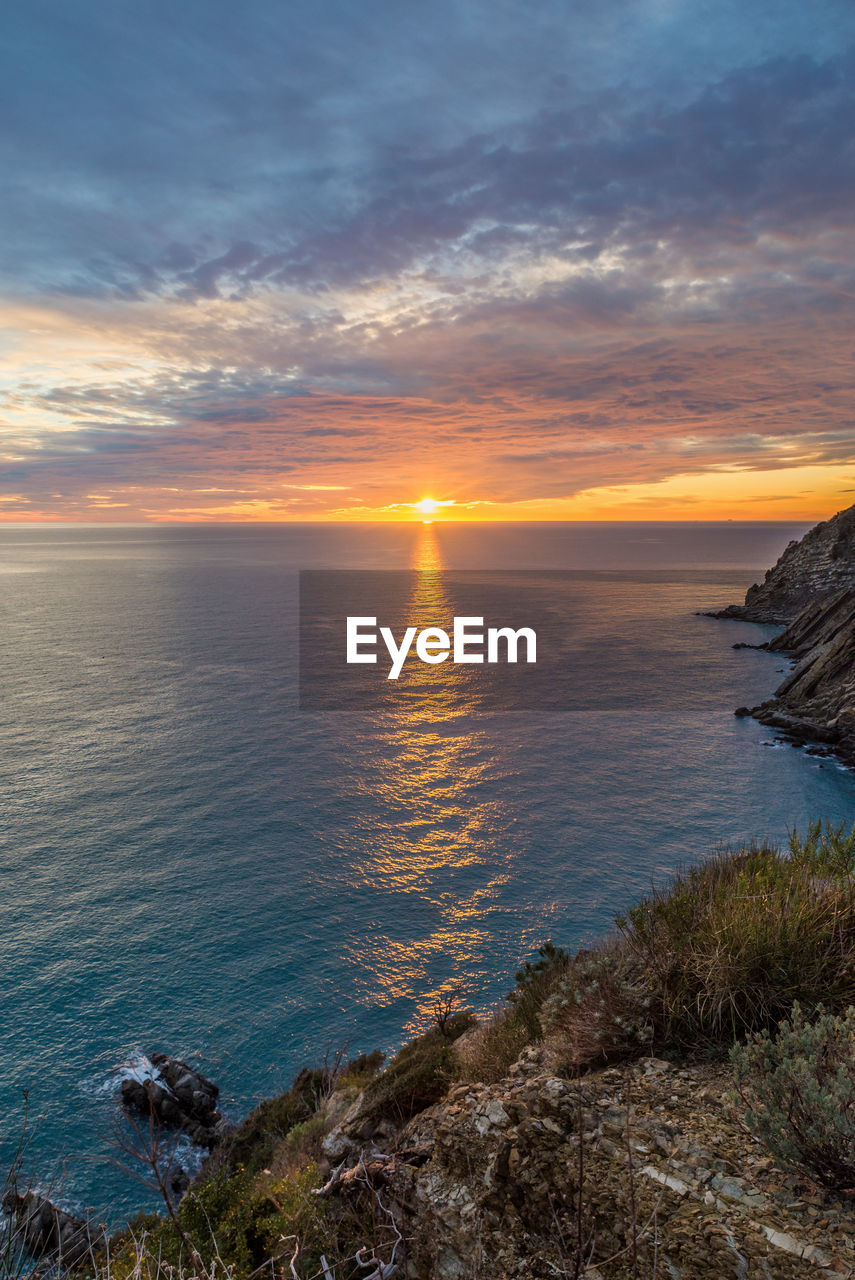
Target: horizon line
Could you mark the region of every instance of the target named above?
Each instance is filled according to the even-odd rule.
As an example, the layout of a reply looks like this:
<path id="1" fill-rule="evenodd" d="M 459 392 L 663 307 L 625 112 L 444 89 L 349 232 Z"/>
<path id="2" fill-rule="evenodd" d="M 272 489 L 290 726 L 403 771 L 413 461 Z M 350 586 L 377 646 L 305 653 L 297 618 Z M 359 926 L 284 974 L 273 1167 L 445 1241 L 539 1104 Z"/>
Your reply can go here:
<path id="1" fill-rule="evenodd" d="M 0 517 L 0 528 L 118 528 L 209 527 L 278 527 L 322 525 L 340 527 L 359 525 L 382 527 L 397 526 L 453 525 L 457 527 L 479 525 L 605 525 L 676 524 L 717 525 L 734 524 L 747 525 L 814 524 L 827 521 L 840 512 L 812 517 L 747 518 L 735 517 L 709 518 L 683 518 L 671 517 L 627 519 L 594 518 L 590 519 L 464 519 L 434 518 L 427 520 L 419 518 L 370 520 L 317 518 L 272 520 L 221 520 L 199 519 L 118 521 L 114 520 L 7 520 Z"/>

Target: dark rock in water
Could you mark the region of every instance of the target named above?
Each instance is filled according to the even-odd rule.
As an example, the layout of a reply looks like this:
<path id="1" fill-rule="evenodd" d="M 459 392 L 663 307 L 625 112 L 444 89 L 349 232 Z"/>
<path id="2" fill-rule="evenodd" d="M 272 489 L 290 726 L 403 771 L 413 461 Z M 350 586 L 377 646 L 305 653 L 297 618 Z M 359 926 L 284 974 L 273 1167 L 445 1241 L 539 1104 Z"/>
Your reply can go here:
<path id="1" fill-rule="evenodd" d="M 176 1166 L 170 1174 L 169 1184 L 170 1190 L 177 1196 L 181 1198 L 190 1186 L 190 1176 L 186 1170 L 180 1166 Z"/>
<path id="2" fill-rule="evenodd" d="M 155 1052 L 150 1059 L 154 1072 L 150 1077 L 142 1080 L 130 1078 L 123 1081 L 121 1087 L 122 1102 L 126 1109 L 154 1119 L 160 1125 L 183 1130 L 199 1145 L 212 1147 L 229 1131 L 230 1125 L 217 1110 L 218 1087 L 183 1061 Z"/>
<path id="3" fill-rule="evenodd" d="M 855 505 L 818 524 L 799 540 L 790 543 L 774 567 L 766 573 L 764 581 L 749 588 L 743 605 L 730 605 L 709 616 L 783 625 L 790 623 L 805 607 L 820 598 L 842 590 L 855 587 Z"/>
<path id="4" fill-rule="evenodd" d="M 104 1241 L 103 1229 L 71 1214 L 53 1204 L 48 1198 L 32 1190 L 20 1195 L 12 1190 L 3 1199 L 3 1208 L 10 1217 L 14 1241 L 35 1258 L 55 1260 L 64 1270 L 77 1267 L 89 1260 Z"/>
<path id="5" fill-rule="evenodd" d="M 735 710 L 734 715 L 740 718 L 750 717 L 752 713 L 751 709 L 744 706 L 740 706 Z"/>

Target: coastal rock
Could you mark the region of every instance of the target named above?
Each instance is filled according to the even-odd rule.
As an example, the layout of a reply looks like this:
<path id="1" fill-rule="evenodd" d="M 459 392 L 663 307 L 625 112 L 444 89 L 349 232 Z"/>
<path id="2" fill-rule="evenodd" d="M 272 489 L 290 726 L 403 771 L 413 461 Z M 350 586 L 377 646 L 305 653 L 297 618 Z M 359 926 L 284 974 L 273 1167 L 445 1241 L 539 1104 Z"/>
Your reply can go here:
<path id="1" fill-rule="evenodd" d="M 12 1191 L 4 1197 L 3 1208 L 11 1220 L 13 1249 L 17 1245 L 35 1258 L 56 1261 L 63 1270 L 79 1266 L 91 1258 L 103 1239 L 103 1229 L 95 1227 L 84 1219 L 77 1217 L 58 1207 L 48 1198 L 34 1191 L 21 1194 Z"/>
<path id="2" fill-rule="evenodd" d="M 819 742 L 833 746 L 837 754 L 848 763 L 855 763 L 855 593 L 855 589 L 839 592 L 807 606 L 790 626 L 770 644 L 769 648 L 790 654 L 795 660 L 795 666 L 777 689 L 773 698 L 753 709 L 752 714 L 763 723 L 780 730 L 790 739 L 799 742 Z"/>
<path id="3" fill-rule="evenodd" d="M 855 506 L 810 531 L 800 542 L 792 543 L 761 585 L 750 588 L 744 606 L 732 606 L 715 616 L 762 622 L 788 622 L 785 631 L 761 647 L 790 656 L 796 664 L 770 698 L 755 708 L 739 707 L 736 716 L 751 715 L 797 745 L 817 743 L 832 749 L 844 762 L 855 765 Z"/>
<path id="4" fill-rule="evenodd" d="M 357 1152 L 359 1145 L 357 1141 L 347 1135 L 342 1129 L 337 1127 L 327 1134 L 322 1143 L 322 1148 L 324 1155 L 333 1162 L 337 1162 Z"/>
<path id="5" fill-rule="evenodd" d="M 153 1116 L 157 1123 L 164 1126 L 183 1130 L 199 1145 L 212 1147 L 228 1132 L 229 1124 L 217 1110 L 219 1090 L 215 1084 L 181 1060 L 155 1052 L 148 1061 L 151 1069 L 126 1078 L 121 1085 L 121 1101 L 126 1109 L 146 1117 Z"/>
<path id="6" fill-rule="evenodd" d="M 799 540 L 790 543 L 773 568 L 766 572 L 764 581 L 749 588 L 743 605 L 731 605 L 710 616 L 782 625 L 792 622 L 802 609 L 819 599 L 845 589 L 855 588 L 855 505 L 813 528 Z"/>
<path id="7" fill-rule="evenodd" d="M 334 1161 L 338 1161 L 349 1156 L 358 1150 L 372 1139 L 390 1133 L 390 1128 L 366 1117 L 363 1110 L 365 1094 L 361 1093 L 350 1104 L 344 1113 L 323 1140 L 322 1146 L 325 1156 Z"/>

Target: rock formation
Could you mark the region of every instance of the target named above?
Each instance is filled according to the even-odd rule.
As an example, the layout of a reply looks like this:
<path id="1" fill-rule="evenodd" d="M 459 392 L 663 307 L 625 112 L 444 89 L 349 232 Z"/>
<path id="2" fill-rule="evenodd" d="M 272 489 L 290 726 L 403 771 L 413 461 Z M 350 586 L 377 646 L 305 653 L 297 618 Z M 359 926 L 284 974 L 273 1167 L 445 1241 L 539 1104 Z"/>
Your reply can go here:
<path id="1" fill-rule="evenodd" d="M 795 659 L 795 666 L 775 692 L 775 696 L 752 710 L 751 714 L 763 723 L 782 731 L 791 741 L 827 743 L 847 763 L 855 764 L 855 589 L 841 591 L 807 606 L 787 629 L 766 647 L 771 650 L 785 652 Z"/>
<path id="2" fill-rule="evenodd" d="M 713 616 L 788 625 L 773 641 L 759 647 L 789 655 L 796 663 L 772 698 L 753 708 L 738 708 L 737 715 L 751 715 L 798 743 L 821 742 L 848 763 L 855 764 L 855 505 L 809 531 L 800 541 L 791 543 L 762 584 L 750 587 L 743 606 L 732 605 Z"/>
<path id="3" fill-rule="evenodd" d="M 11 1245 L 13 1254 L 19 1251 L 28 1253 L 34 1258 L 54 1260 L 63 1271 L 77 1267 L 91 1259 L 103 1242 L 103 1230 L 61 1209 L 45 1196 L 31 1190 L 23 1194 L 10 1191 L 3 1200 L 3 1209 L 10 1216 L 12 1225 Z"/>
<path id="4" fill-rule="evenodd" d="M 730 605 L 713 616 L 756 622 L 785 625 L 793 621 L 800 611 L 818 599 L 846 588 L 855 588 L 855 504 L 830 519 L 817 525 L 800 539 L 790 543 L 773 568 L 767 571 L 764 581 L 749 588 L 744 605 Z"/>
<path id="5" fill-rule="evenodd" d="M 125 1108 L 146 1117 L 153 1116 L 157 1123 L 166 1127 L 184 1130 L 199 1145 L 209 1147 L 215 1145 L 228 1129 L 228 1123 L 216 1108 L 219 1090 L 216 1085 L 182 1061 L 159 1053 L 150 1056 L 151 1072 L 143 1076 L 135 1075 L 124 1080 L 121 1086 L 121 1099 Z"/>
<path id="6" fill-rule="evenodd" d="M 452 1087 L 446 1099 L 416 1117 L 380 1152 L 368 1144 L 337 1169 L 317 1194 L 328 1197 L 360 1196 L 369 1183 L 406 1242 L 401 1275 L 413 1280 L 533 1280 L 584 1274 L 588 1280 L 620 1280 L 655 1274 L 675 1280 L 805 1280 L 855 1275 L 855 1246 L 847 1203 L 778 1168 L 743 1126 L 730 1099 L 731 1080 L 727 1066 L 701 1063 L 683 1067 L 650 1057 L 626 1067 L 605 1069 L 575 1081 L 551 1073 L 547 1050 L 536 1046 L 526 1050 L 507 1078 L 495 1084 L 462 1083 Z"/>

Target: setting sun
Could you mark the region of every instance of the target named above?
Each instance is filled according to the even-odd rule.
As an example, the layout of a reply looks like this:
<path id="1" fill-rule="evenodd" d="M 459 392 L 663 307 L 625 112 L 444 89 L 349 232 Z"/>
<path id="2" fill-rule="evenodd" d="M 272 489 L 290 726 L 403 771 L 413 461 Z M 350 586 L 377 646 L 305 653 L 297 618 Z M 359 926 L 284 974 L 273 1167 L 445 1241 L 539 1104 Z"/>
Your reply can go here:
<path id="1" fill-rule="evenodd" d="M 412 504 L 412 508 L 421 515 L 425 517 L 429 517 L 434 515 L 444 507 L 454 505 L 453 500 L 438 501 L 430 497 L 425 497 L 416 503 Z"/>

